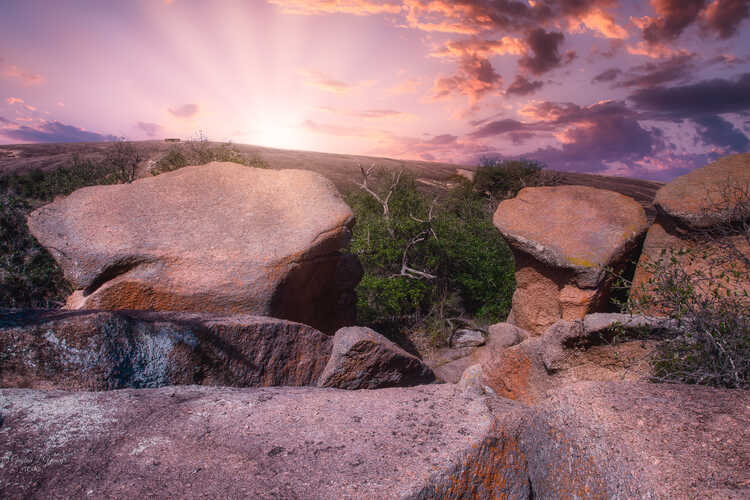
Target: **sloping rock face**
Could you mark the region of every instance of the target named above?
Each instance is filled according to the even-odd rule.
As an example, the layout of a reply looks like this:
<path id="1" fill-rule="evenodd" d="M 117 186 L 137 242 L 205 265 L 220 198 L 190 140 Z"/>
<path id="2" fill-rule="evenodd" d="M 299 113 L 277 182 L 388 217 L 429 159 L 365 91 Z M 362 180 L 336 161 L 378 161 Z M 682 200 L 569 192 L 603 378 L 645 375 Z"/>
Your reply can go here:
<path id="1" fill-rule="evenodd" d="M 689 386 L 612 382 L 577 384 L 553 394 L 538 407 L 527 407 L 502 398 L 483 397 L 449 384 L 359 392 L 309 388 L 230 389 L 190 386 L 90 393 L 9 389 L 0 391 L 0 490 L 5 498 L 133 498 L 321 498 L 477 499 L 570 498 L 748 498 L 749 490 L 750 392 Z"/>
<path id="2" fill-rule="evenodd" d="M 694 228 L 709 228 L 723 222 L 750 217 L 750 205 L 747 200 L 750 195 L 750 153 L 727 156 L 706 166 L 679 177 L 658 190 L 653 203 L 664 213 L 676 219 L 684 225 Z"/>
<path id="3" fill-rule="evenodd" d="M 526 422 L 518 444 L 524 452 L 535 498 L 643 498 L 676 499 L 718 498 L 736 500 L 750 498 L 750 404 L 750 391 L 722 390 L 698 386 L 616 382 L 595 383 L 585 382 L 568 387 L 551 395 Z"/>
<path id="4" fill-rule="evenodd" d="M 498 441 L 491 412 L 481 399 L 465 396 L 452 385 L 434 385 L 415 388 L 360 391 L 306 388 L 241 389 L 186 387 L 92 393 L 46 392 L 14 389 L 0 391 L 0 490 L 5 498 L 124 498 L 277 498 L 292 499 L 375 498 L 528 498 L 529 486 L 517 449 Z M 516 457 L 516 467 L 501 467 L 509 457 Z"/>
<path id="5" fill-rule="evenodd" d="M 27 218 L 30 231 L 53 255 L 76 290 L 67 303 L 72 309 L 140 309 L 265 315 L 298 321 L 330 333 L 352 319 L 352 288 L 362 275 L 347 262 L 341 263 L 341 249 L 348 243 L 355 218 L 330 181 L 315 173 L 296 170 L 272 171 L 228 163 L 215 163 L 187 168 L 122 185 L 86 187 L 35 211 Z"/>
<path id="6" fill-rule="evenodd" d="M 739 294 L 750 293 L 750 248 L 750 233 L 743 234 L 730 226 L 741 219 L 750 217 L 750 153 L 727 157 L 677 178 L 659 190 L 654 201 L 658 214 L 655 223 L 649 228 L 635 274 L 631 293 L 650 292 L 652 285 L 648 282 L 653 276 L 653 265 L 661 261 L 668 263 L 673 257 L 680 268 L 691 274 L 702 274 L 711 280 Z M 745 279 L 725 279 L 721 274 L 739 272 Z M 660 312 L 654 307 L 652 313 Z"/>
<path id="7" fill-rule="evenodd" d="M 540 336 L 533 336 L 514 346 L 489 352 L 477 359 L 482 368 L 483 383 L 500 396 L 530 404 L 536 404 L 543 400 L 548 391 L 561 388 L 581 381 L 612 381 L 616 380 L 645 381 L 650 375 L 649 358 L 656 347 L 657 340 L 628 340 L 629 333 L 637 334 L 639 329 L 646 328 L 651 332 L 651 336 L 658 336 L 659 330 L 667 330 L 673 327 L 672 323 L 663 319 L 632 315 L 595 313 L 574 321 L 559 321 L 550 327 Z M 624 340 L 613 342 L 617 335 L 623 336 Z"/>
<path id="8" fill-rule="evenodd" d="M 632 199 L 614 192 L 582 186 L 558 186 L 554 187 L 524 188 L 515 198 L 501 202 L 493 218 L 493 222 L 511 246 L 516 259 L 516 289 L 509 321 L 530 332 L 538 334 L 559 319 L 572 320 L 607 307 L 608 285 L 603 267 L 622 268 L 638 246 L 648 226 L 643 208 Z"/>
<path id="9" fill-rule="evenodd" d="M 429 383 L 436 380 L 432 370 L 419 359 L 405 351 L 397 345 L 371 329 L 363 327 L 345 327 L 336 332 L 332 342 L 333 346 L 331 356 L 318 382 L 319 387 L 334 387 L 344 389 L 374 389 L 388 387 L 402 387 Z"/>
<path id="10" fill-rule="evenodd" d="M 81 390 L 106 390 L 126 388 L 143 388 L 182 384 L 218 385 L 229 386 L 314 385 L 323 371 L 331 351 L 330 338 L 307 325 L 266 317 L 238 316 L 223 317 L 218 315 L 135 311 L 100 312 L 84 311 L 50 311 L 0 314 L 0 387 Z"/>

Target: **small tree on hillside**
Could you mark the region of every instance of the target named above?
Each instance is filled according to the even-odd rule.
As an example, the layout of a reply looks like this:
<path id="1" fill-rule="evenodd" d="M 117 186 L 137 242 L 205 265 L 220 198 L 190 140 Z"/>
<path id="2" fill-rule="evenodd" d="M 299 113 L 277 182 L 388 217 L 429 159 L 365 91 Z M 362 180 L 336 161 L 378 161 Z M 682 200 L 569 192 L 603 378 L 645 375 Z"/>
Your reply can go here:
<path id="1" fill-rule="evenodd" d="M 130 142 L 122 140 L 114 143 L 112 147 L 107 152 L 105 162 L 112 166 L 119 181 L 128 183 L 135 180 L 138 166 L 142 158 L 134 145 Z"/>

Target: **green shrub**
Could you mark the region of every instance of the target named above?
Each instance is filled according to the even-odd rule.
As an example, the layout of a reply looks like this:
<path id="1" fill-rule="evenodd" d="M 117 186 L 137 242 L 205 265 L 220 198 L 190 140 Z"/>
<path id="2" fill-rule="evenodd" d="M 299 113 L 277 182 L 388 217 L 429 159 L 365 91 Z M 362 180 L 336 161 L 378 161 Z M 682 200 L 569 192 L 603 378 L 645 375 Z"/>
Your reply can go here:
<path id="1" fill-rule="evenodd" d="M 182 168 L 188 165 L 188 162 L 184 155 L 178 149 L 170 149 L 166 155 L 157 161 L 151 171 L 152 176 Z"/>
<path id="2" fill-rule="evenodd" d="M 256 168 L 269 168 L 269 164 L 257 155 L 248 155 L 238 151 L 229 143 L 213 147 L 205 138 L 200 140 L 189 142 L 185 150 L 171 149 L 165 156 L 158 160 L 151 170 L 152 176 L 182 168 L 189 165 L 201 165 L 215 161 L 222 162 L 232 162 Z"/>
<path id="3" fill-rule="evenodd" d="M 490 196 L 490 198 L 499 201 L 510 198 L 515 197 L 519 191 L 525 187 L 541 186 L 555 184 L 557 180 L 554 175 L 544 170 L 544 165 L 532 160 L 497 160 L 483 159 L 474 177 L 474 188 L 479 192 Z"/>
<path id="4" fill-rule="evenodd" d="M 139 163 L 142 159 L 136 148 L 132 143 L 124 141 L 115 141 L 106 153 L 104 165 L 112 171 L 117 183 L 129 183 L 135 180 Z"/>
<path id="5" fill-rule="evenodd" d="M 474 192 L 469 184 L 462 184 L 443 200 L 432 200 L 417 190 L 414 177 L 406 174 L 399 176 L 380 171 L 367 176 L 369 193 L 362 188 L 349 194 L 346 198 L 357 218 L 350 249 L 359 257 L 365 269 L 365 276 L 357 288 L 359 320 L 363 323 L 387 331 L 422 324 L 439 344 L 446 340 L 451 318 L 469 316 L 490 322 L 502 319 L 508 313 L 514 285 L 514 266 L 511 252 L 498 232 L 491 224 L 487 200 Z"/>
<path id="6" fill-rule="evenodd" d="M 74 154 L 71 166 L 47 171 L 36 169 L 24 174 L 12 174 L 0 178 L 0 191 L 4 192 L 9 191 L 22 198 L 50 201 L 57 195 L 67 195 L 80 188 L 93 185 L 121 183 L 120 176 L 104 163 L 97 163 L 88 159 L 83 159 Z"/>
<path id="7" fill-rule="evenodd" d="M 486 201 L 478 196 L 465 184 L 453 191 L 444 205 L 436 225 L 436 234 L 442 243 L 445 265 L 445 274 L 449 282 L 449 288 L 458 292 L 466 312 L 485 321 L 492 322 L 504 319 L 510 310 L 512 294 L 515 288 L 514 261 L 511 251 L 497 229 L 492 224 Z"/>
<path id="8" fill-rule="evenodd" d="M 640 288 L 632 291 L 627 306 L 628 311 L 636 313 L 658 313 L 672 318 L 678 325 L 672 336 L 661 343 L 657 354 L 652 360 L 654 381 L 673 382 L 731 388 L 750 388 L 750 300 L 746 287 L 750 285 L 750 271 L 739 261 L 729 269 L 709 259 L 709 265 L 695 266 L 697 254 L 693 252 L 664 250 L 658 259 L 645 263 L 645 269 L 650 277 Z"/>
<path id="9" fill-rule="evenodd" d="M 40 246 L 30 234 L 26 225 L 26 217 L 31 208 L 28 204 L 10 193 L 5 193 L 0 198 L 0 307 L 13 308 L 47 308 L 60 306 L 71 290 L 55 261 L 44 248 Z"/>

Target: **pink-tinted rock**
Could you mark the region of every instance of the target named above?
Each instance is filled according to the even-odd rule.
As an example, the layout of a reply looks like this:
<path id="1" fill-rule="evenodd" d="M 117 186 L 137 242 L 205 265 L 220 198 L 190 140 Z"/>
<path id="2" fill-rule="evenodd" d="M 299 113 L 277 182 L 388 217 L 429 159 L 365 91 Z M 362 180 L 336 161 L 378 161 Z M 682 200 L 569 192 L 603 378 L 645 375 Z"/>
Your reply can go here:
<path id="1" fill-rule="evenodd" d="M 353 390 L 358 389 L 374 389 L 388 387 L 400 387 L 430 383 L 436 379 L 432 370 L 419 359 L 405 351 L 397 345 L 371 329 L 363 327 L 347 327 L 338 330 L 332 340 L 332 350 L 330 358 L 318 382 L 319 386 Z"/>
<path id="2" fill-rule="evenodd" d="M 167 385 L 190 384 L 233 386 L 314 385 L 327 363 L 331 350 L 330 338 L 309 326 L 272 318 L 241 315 L 229 316 L 203 314 L 133 311 L 31 311 L 9 312 L 0 315 L 0 386 L 49 389 L 88 390 L 159 387 Z"/>
<path id="3" fill-rule="evenodd" d="M 481 392 L 448 384 L 372 391 L 347 391 L 311 388 L 271 388 L 241 389 L 189 386 L 87 393 L 0 389 L 0 490 L 5 498 L 353 498 L 435 499 L 598 498 L 749 498 L 750 484 L 747 465 L 750 461 L 750 395 L 748 391 L 624 382 L 578 383 L 553 393 L 537 407 L 529 407 L 501 398 L 480 396 Z"/>
<path id="4" fill-rule="evenodd" d="M 179 387 L 87 393 L 47 392 L 15 389 L 0 391 L 0 490 L 5 498 L 251 498 L 255 499 L 492 498 L 528 498 L 529 482 L 517 450 L 499 440 L 492 413 L 482 399 L 466 395 L 454 386 L 445 384 L 412 388 L 354 391 L 308 388 L 233 389 L 229 388 Z"/>
<path id="5" fill-rule="evenodd" d="M 710 164 L 692 171 L 675 179 L 657 191 L 654 204 L 665 213 L 687 226 L 694 228 L 708 228 L 717 224 L 750 217 L 750 152 L 724 157 Z"/>
<path id="6" fill-rule="evenodd" d="M 645 212 L 638 202 L 618 193 L 584 186 L 558 186 L 522 189 L 516 198 L 501 202 L 492 220 L 510 245 L 516 258 L 516 289 L 509 321 L 537 335 L 558 319 L 577 319 L 588 313 L 602 310 L 606 306 L 609 285 L 604 267 L 622 268 L 636 248 L 647 227 Z"/>
<path id="7" fill-rule="evenodd" d="M 33 212 L 27 221 L 32 234 L 51 252 L 76 290 L 67 303 L 74 309 L 142 309 L 266 315 L 298 321 L 329 332 L 351 321 L 352 300 L 342 302 L 342 296 L 350 296 L 361 274 L 351 279 L 348 265 L 340 266 L 341 249 L 347 244 L 354 219 L 351 211 L 330 182 L 316 173 L 296 170 L 273 171 L 228 162 L 189 167 L 122 185 L 86 187 Z"/>
<path id="8" fill-rule="evenodd" d="M 525 424 L 518 445 L 524 452 L 535 498 L 591 498 L 718 499 L 737 500 L 750 498 L 750 392 L 683 385 L 622 382 L 582 382 L 552 393 Z"/>
<path id="9" fill-rule="evenodd" d="M 598 314 L 587 315 L 583 320 L 567 321 L 561 320 L 551 326 L 540 336 L 533 336 L 516 345 L 498 350 L 491 355 L 486 354 L 479 359 L 483 374 L 483 384 L 489 387 L 498 395 L 530 404 L 539 404 L 548 392 L 581 381 L 605 381 L 620 380 L 643 381 L 648 379 L 651 373 L 649 359 L 657 343 L 652 340 L 635 340 L 624 334 L 628 332 L 637 334 L 639 329 L 660 330 L 672 328 L 671 322 L 662 319 L 621 314 Z M 613 343 L 613 338 L 619 332 L 623 340 Z"/>
<path id="10" fill-rule="evenodd" d="M 660 216 L 654 224 L 649 228 L 635 272 L 631 289 L 631 295 L 646 294 L 647 296 L 653 293 L 654 284 L 649 281 L 655 278 L 654 271 L 666 271 L 671 265 L 673 259 L 677 267 L 689 275 L 709 277 L 713 283 L 718 284 L 740 296 L 750 292 L 750 280 L 741 278 L 750 276 L 750 243 L 745 236 L 740 234 L 728 235 L 702 235 L 683 230 Z M 647 305 L 647 313 L 654 314 L 663 314 L 656 305 Z"/>

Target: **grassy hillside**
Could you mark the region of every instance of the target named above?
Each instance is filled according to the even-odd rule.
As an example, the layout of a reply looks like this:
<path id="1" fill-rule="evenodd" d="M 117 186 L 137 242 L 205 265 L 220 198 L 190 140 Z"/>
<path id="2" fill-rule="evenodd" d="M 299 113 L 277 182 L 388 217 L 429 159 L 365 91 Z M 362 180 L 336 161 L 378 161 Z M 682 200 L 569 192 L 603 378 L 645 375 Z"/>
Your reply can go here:
<path id="1" fill-rule="evenodd" d="M 418 183 L 425 189 L 439 189 L 440 185 L 448 182 L 456 173 L 456 169 L 476 170 L 475 166 L 352 155 L 276 149 L 250 145 L 236 144 L 231 148 L 248 158 L 259 157 L 272 169 L 286 169 L 293 168 L 310 170 L 320 173 L 333 181 L 341 191 L 349 191 L 360 175 L 359 165 L 368 166 L 376 164 L 386 169 L 403 167 L 416 177 Z M 95 161 L 104 159 L 112 143 L 77 143 L 73 144 L 40 144 L 0 146 L 0 176 L 12 173 L 24 173 L 35 169 L 50 170 L 71 164 L 75 155 L 81 159 Z M 583 185 L 612 190 L 631 197 L 643 205 L 649 215 L 653 213 L 651 205 L 655 193 L 662 184 L 643 180 L 587 174 L 559 172 L 562 184 Z M 161 141 L 141 141 L 133 143 L 142 159 L 138 176 L 148 176 L 148 165 L 164 157 L 171 151 L 190 152 L 190 142 L 168 143 Z M 223 144 L 212 142 L 207 144 L 212 148 L 220 148 Z"/>

